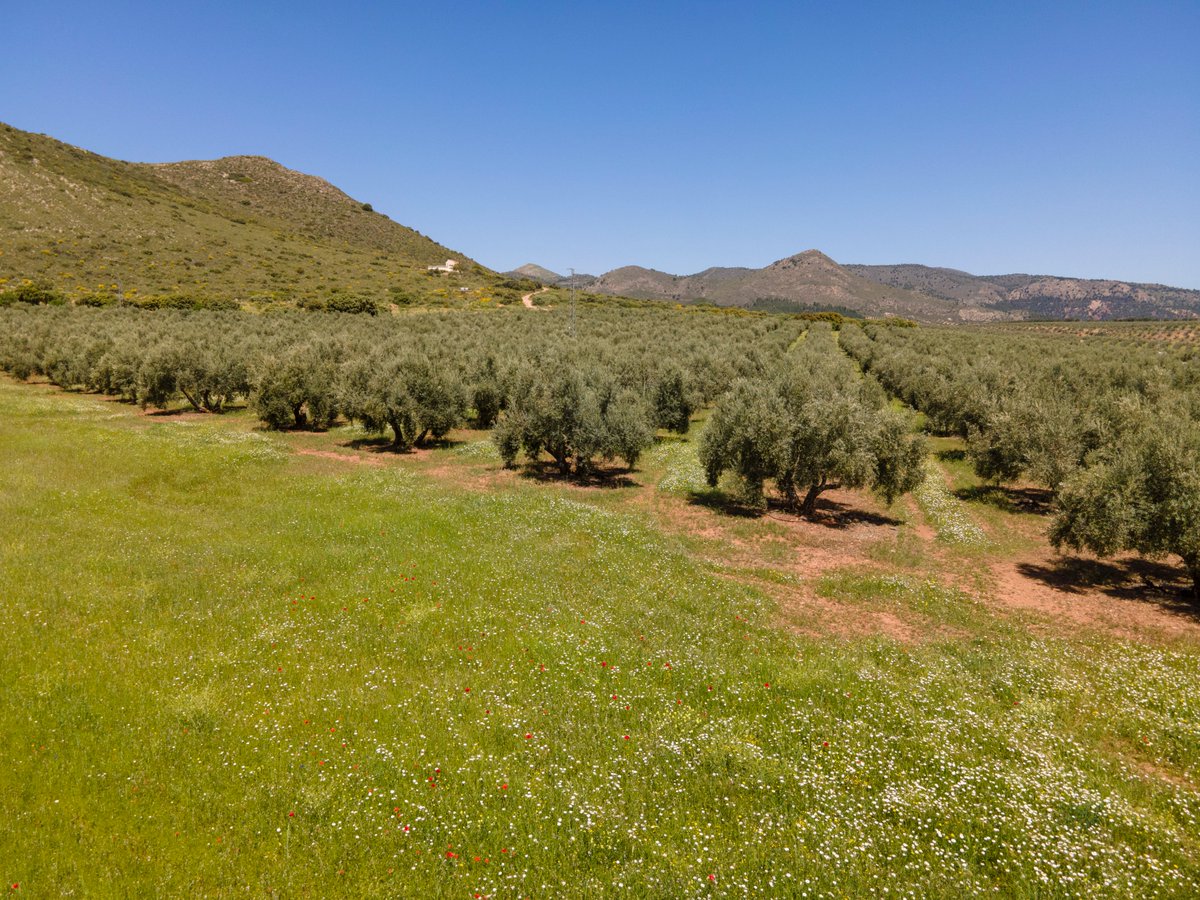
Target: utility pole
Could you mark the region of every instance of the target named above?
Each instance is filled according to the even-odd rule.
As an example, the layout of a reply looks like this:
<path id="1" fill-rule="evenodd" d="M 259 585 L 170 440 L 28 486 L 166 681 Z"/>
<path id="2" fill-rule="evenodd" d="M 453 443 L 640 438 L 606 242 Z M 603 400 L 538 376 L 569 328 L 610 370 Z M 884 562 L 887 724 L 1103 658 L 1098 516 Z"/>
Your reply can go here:
<path id="1" fill-rule="evenodd" d="M 576 334 L 576 325 L 575 280 L 575 269 L 570 267 L 571 279 L 571 335 L 573 339 Z"/>
<path id="2" fill-rule="evenodd" d="M 124 294 L 121 279 L 119 275 L 115 269 L 115 265 L 119 262 L 116 258 L 109 257 L 105 257 L 106 262 L 110 262 L 114 264 L 113 278 L 117 283 L 117 302 L 123 300 Z"/>

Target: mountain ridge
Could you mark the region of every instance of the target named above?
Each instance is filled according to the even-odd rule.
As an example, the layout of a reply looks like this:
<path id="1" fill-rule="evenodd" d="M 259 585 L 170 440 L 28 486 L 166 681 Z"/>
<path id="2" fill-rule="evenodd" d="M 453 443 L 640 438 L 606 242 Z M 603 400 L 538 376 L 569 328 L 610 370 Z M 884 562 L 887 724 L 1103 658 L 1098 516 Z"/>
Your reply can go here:
<path id="1" fill-rule="evenodd" d="M 968 308 L 974 307 L 1017 317 L 1090 318 L 1200 318 L 1200 291 L 1153 283 L 1128 282 L 1120 280 L 1017 273 L 979 276 L 961 270 L 908 263 L 892 265 L 846 264 L 846 269 L 878 283 L 916 290 L 959 303 Z"/>
<path id="2" fill-rule="evenodd" d="M 580 280 L 580 286 L 597 293 L 676 302 L 710 302 L 720 305 L 786 308 L 789 304 L 799 307 L 848 309 L 867 316 L 904 316 L 927 322 L 971 322 L 1036 318 L 1085 319 L 1144 318 L 1184 319 L 1200 317 L 1200 291 L 1157 284 L 1023 274 L 977 276 L 963 270 L 912 263 L 892 265 L 839 264 L 820 250 L 810 249 L 775 261 L 763 267 L 710 267 L 690 275 L 678 275 L 638 265 L 621 266 L 589 280 Z"/>
<path id="3" fill-rule="evenodd" d="M 584 285 L 587 290 L 600 293 L 679 302 L 702 301 L 722 305 L 749 307 L 765 303 L 790 304 L 805 308 L 837 307 L 872 316 L 900 316 L 931 322 L 955 322 L 955 306 L 948 301 L 901 288 L 883 285 L 849 272 L 819 250 L 810 249 L 776 261 L 760 269 L 744 267 L 711 267 L 691 275 L 677 275 L 637 266 L 627 266 L 612 270 Z"/>

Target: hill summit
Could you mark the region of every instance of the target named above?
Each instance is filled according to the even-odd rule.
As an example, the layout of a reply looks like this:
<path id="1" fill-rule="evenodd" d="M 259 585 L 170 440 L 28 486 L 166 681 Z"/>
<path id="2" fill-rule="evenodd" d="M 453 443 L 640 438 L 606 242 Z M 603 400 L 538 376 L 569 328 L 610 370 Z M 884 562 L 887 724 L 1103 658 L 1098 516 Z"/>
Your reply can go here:
<path id="1" fill-rule="evenodd" d="M 165 163 L 133 163 L 110 159 L 49 138 L 0 124 L 0 218 L 7 227 L 0 263 L 0 286 L 33 279 L 71 295 L 102 291 L 139 295 L 181 292 L 239 299 L 262 297 L 283 299 L 341 292 L 362 292 L 385 298 L 389 292 L 427 292 L 438 285 L 427 269 L 455 258 L 454 285 L 490 282 L 498 277 L 464 256 L 381 214 L 318 177 L 296 172 L 262 156 L 232 156 L 214 160 Z"/>
<path id="2" fill-rule="evenodd" d="M 764 268 L 712 267 L 692 275 L 679 276 L 637 266 L 628 266 L 612 270 L 586 285 L 587 289 L 595 292 L 653 299 L 680 301 L 705 301 L 720 305 L 782 309 L 822 308 L 869 316 L 893 315 L 933 322 L 956 321 L 956 303 L 900 287 L 885 285 L 852 273 L 818 250 L 811 249 L 771 263 Z"/>

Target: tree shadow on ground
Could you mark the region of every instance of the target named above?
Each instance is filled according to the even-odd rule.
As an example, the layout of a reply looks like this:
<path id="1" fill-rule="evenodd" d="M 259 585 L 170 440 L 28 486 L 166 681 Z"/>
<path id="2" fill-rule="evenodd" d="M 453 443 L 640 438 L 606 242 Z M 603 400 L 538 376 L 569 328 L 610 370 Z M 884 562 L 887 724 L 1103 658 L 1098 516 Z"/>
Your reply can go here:
<path id="1" fill-rule="evenodd" d="M 936 455 L 939 461 L 947 462 L 954 461 L 962 461 L 966 459 L 966 451 L 963 449 L 945 449 L 937 452 Z"/>
<path id="2" fill-rule="evenodd" d="M 704 507 L 724 515 L 741 518 L 758 518 L 763 516 L 765 512 L 763 508 L 742 502 L 737 498 L 723 491 L 714 488 L 710 489 L 688 491 L 687 500 L 689 504 Z"/>
<path id="3" fill-rule="evenodd" d="M 988 484 L 957 489 L 953 494 L 960 500 L 985 504 L 1009 513 L 1021 513 L 1045 516 L 1051 512 L 1053 493 L 1047 489 L 1029 487 L 1019 488 Z"/>
<path id="4" fill-rule="evenodd" d="M 850 506 L 827 497 L 818 498 L 816 513 L 810 518 L 803 517 L 783 501 L 776 498 L 768 498 L 766 508 L 746 503 L 718 489 L 688 492 L 688 502 L 694 505 L 703 506 L 725 515 L 743 518 L 758 518 L 770 514 L 774 518 L 803 521 L 833 529 L 842 529 L 861 524 L 887 526 L 900 526 L 902 522 L 892 517 Z"/>
<path id="5" fill-rule="evenodd" d="M 573 472 L 565 476 L 557 465 L 551 461 L 540 460 L 526 465 L 519 470 L 519 477 L 543 483 L 563 483 L 575 486 L 613 489 L 620 488 L 636 487 L 640 484 L 630 476 L 634 470 L 617 467 L 596 467 L 584 473 Z"/>
<path id="6" fill-rule="evenodd" d="M 165 418 L 189 415 L 207 416 L 214 415 L 220 415 L 224 413 L 215 413 L 209 410 L 197 410 L 190 406 L 171 409 L 146 409 L 143 414 L 149 418 Z M 130 401 L 130 405 L 136 405 L 134 401 Z"/>
<path id="7" fill-rule="evenodd" d="M 806 521 L 833 529 L 844 529 L 855 525 L 900 526 L 903 522 L 890 516 L 851 506 L 828 497 L 822 497 L 817 499 L 817 507 L 814 516 Z M 780 501 L 773 500 L 769 502 L 769 508 L 800 518 L 798 514 Z"/>
<path id="8" fill-rule="evenodd" d="M 418 450 L 451 449 L 466 443 L 464 440 L 448 438 L 429 440 L 418 446 L 405 449 L 397 449 L 390 438 L 379 436 L 356 438 L 341 444 L 341 446 L 356 450 L 377 453 L 385 453 L 397 455 L 413 454 Z"/>
<path id="9" fill-rule="evenodd" d="M 1017 570 L 1023 575 L 1067 594 L 1082 594 L 1097 591 L 1115 599 L 1150 603 L 1168 611 L 1200 621 L 1200 606 L 1191 595 L 1191 580 L 1183 568 L 1160 561 L 1132 558 L 1117 560 L 1097 560 L 1063 555 L 1045 564 L 1026 562 L 1018 563 Z"/>

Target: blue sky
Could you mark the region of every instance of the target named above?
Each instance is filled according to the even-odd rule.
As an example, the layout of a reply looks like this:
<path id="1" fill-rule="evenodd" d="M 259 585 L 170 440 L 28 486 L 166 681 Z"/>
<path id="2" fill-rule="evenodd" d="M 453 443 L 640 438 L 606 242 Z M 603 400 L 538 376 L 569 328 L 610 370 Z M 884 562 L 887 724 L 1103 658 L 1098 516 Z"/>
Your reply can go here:
<path id="1" fill-rule="evenodd" d="M 4 0 L 5 50 L 0 56 L 0 120 L 125 160 L 160 161 L 255 152 L 324 178 L 376 208 L 497 269 L 533 262 L 594 273 L 631 262 L 680 273 L 715 265 L 758 266 L 814 246 L 843 262 L 923 262 L 987 274 L 1019 271 L 1154 281 L 1200 289 L 1200 2 L 1170 3 L 548 3 L 68 2 Z"/>

